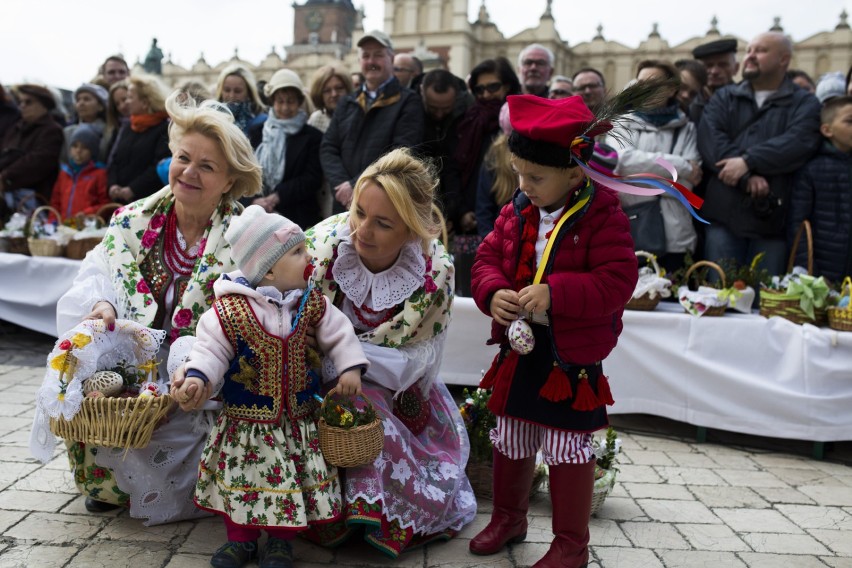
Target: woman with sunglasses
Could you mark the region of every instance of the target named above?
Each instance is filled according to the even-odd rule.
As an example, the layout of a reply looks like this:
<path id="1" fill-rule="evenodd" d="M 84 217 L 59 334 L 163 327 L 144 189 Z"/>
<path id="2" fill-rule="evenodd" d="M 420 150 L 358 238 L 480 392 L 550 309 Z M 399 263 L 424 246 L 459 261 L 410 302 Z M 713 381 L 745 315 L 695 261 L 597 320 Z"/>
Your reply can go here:
<path id="1" fill-rule="evenodd" d="M 458 295 L 470 296 L 470 269 L 478 240 L 475 212 L 476 190 L 479 172 L 486 152 L 499 130 L 499 116 L 500 110 L 508 95 L 521 94 L 522 90 L 519 80 L 509 61 L 502 57 L 482 61 L 471 71 L 468 81 L 469 88 L 475 97 L 475 103 L 467 110 L 458 127 L 459 141 L 454 157 L 458 165 L 462 192 L 458 217 L 450 220 L 453 230 L 455 243 L 453 249 L 457 272 L 456 291 Z"/>

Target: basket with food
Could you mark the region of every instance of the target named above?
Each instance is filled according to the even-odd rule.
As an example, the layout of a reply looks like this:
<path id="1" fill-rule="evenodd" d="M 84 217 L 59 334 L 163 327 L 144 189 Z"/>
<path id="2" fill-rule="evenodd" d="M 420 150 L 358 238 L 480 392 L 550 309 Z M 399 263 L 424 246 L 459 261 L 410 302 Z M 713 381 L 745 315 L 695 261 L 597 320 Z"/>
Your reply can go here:
<path id="1" fill-rule="evenodd" d="M 158 381 L 156 356 L 166 332 L 150 329 L 129 320 L 117 320 L 113 330 L 109 330 L 102 320 L 87 320 L 60 336 L 48 357 L 45 377 L 37 395 L 33 442 L 30 447 L 39 459 L 52 455 L 51 437 L 56 437 L 98 446 L 128 449 L 146 447 L 150 440 L 154 429 L 167 412 L 172 402 L 165 384 Z M 39 449 L 46 449 L 47 456 L 39 455 Z"/>

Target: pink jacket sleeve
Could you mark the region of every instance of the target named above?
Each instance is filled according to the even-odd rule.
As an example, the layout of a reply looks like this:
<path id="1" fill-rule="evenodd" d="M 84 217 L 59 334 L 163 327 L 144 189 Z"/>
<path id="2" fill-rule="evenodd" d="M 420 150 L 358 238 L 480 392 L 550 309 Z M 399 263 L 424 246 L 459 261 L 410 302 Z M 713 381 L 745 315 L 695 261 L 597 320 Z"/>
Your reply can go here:
<path id="1" fill-rule="evenodd" d="M 194 344 L 186 363 L 186 370 L 195 369 L 203 373 L 209 380 L 214 393 L 218 392 L 224 381 L 224 375 L 235 355 L 233 349 L 220 324 L 218 315 L 215 309 L 210 309 L 201 316 L 196 329 L 197 340 Z"/>

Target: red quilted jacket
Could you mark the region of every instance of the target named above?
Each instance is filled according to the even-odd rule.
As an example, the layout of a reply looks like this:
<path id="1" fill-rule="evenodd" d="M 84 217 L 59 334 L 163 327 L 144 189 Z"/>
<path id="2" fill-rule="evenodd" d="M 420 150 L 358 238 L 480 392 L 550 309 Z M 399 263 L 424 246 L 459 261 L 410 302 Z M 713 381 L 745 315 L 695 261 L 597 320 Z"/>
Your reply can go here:
<path id="1" fill-rule="evenodd" d="M 623 326 L 622 317 L 624 307 L 634 291 L 638 276 L 637 263 L 629 230 L 629 220 L 621 209 L 617 195 L 609 189 L 596 186 L 586 210 L 573 226 L 563 228 L 557 236 L 556 247 L 541 282 L 549 284 L 551 293 L 550 334 L 561 363 L 587 364 L 603 360 L 615 346 Z M 475 302 L 483 313 L 490 316 L 490 300 L 498 289 L 512 288 L 518 260 L 523 218 L 519 213 L 531 202 L 519 191 L 512 202 L 503 207 L 492 231 L 479 247 L 472 270 L 472 286 Z M 492 342 L 502 343 L 505 339 L 505 327 L 492 321 Z"/>

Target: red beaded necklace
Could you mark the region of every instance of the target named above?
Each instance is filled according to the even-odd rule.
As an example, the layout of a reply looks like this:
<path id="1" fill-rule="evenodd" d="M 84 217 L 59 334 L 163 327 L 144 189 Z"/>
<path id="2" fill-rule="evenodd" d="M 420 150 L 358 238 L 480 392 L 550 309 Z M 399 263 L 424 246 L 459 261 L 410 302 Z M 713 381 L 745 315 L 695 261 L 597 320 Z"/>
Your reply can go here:
<path id="1" fill-rule="evenodd" d="M 164 230 L 164 238 L 163 257 L 169 269 L 178 274 L 184 276 L 188 276 L 192 274 L 198 255 L 196 254 L 191 255 L 184 251 L 180 245 L 177 233 L 176 215 L 173 208 L 167 216 L 166 223 Z"/>
<path id="2" fill-rule="evenodd" d="M 396 308 L 389 308 L 386 312 L 384 316 L 377 321 L 370 321 L 364 317 L 364 312 L 374 315 L 380 314 L 383 310 L 375 311 L 365 306 L 360 308 L 353 303 L 352 306 L 354 314 L 360 322 L 369 328 L 374 328 L 379 326 L 393 318 L 396 314 Z"/>

